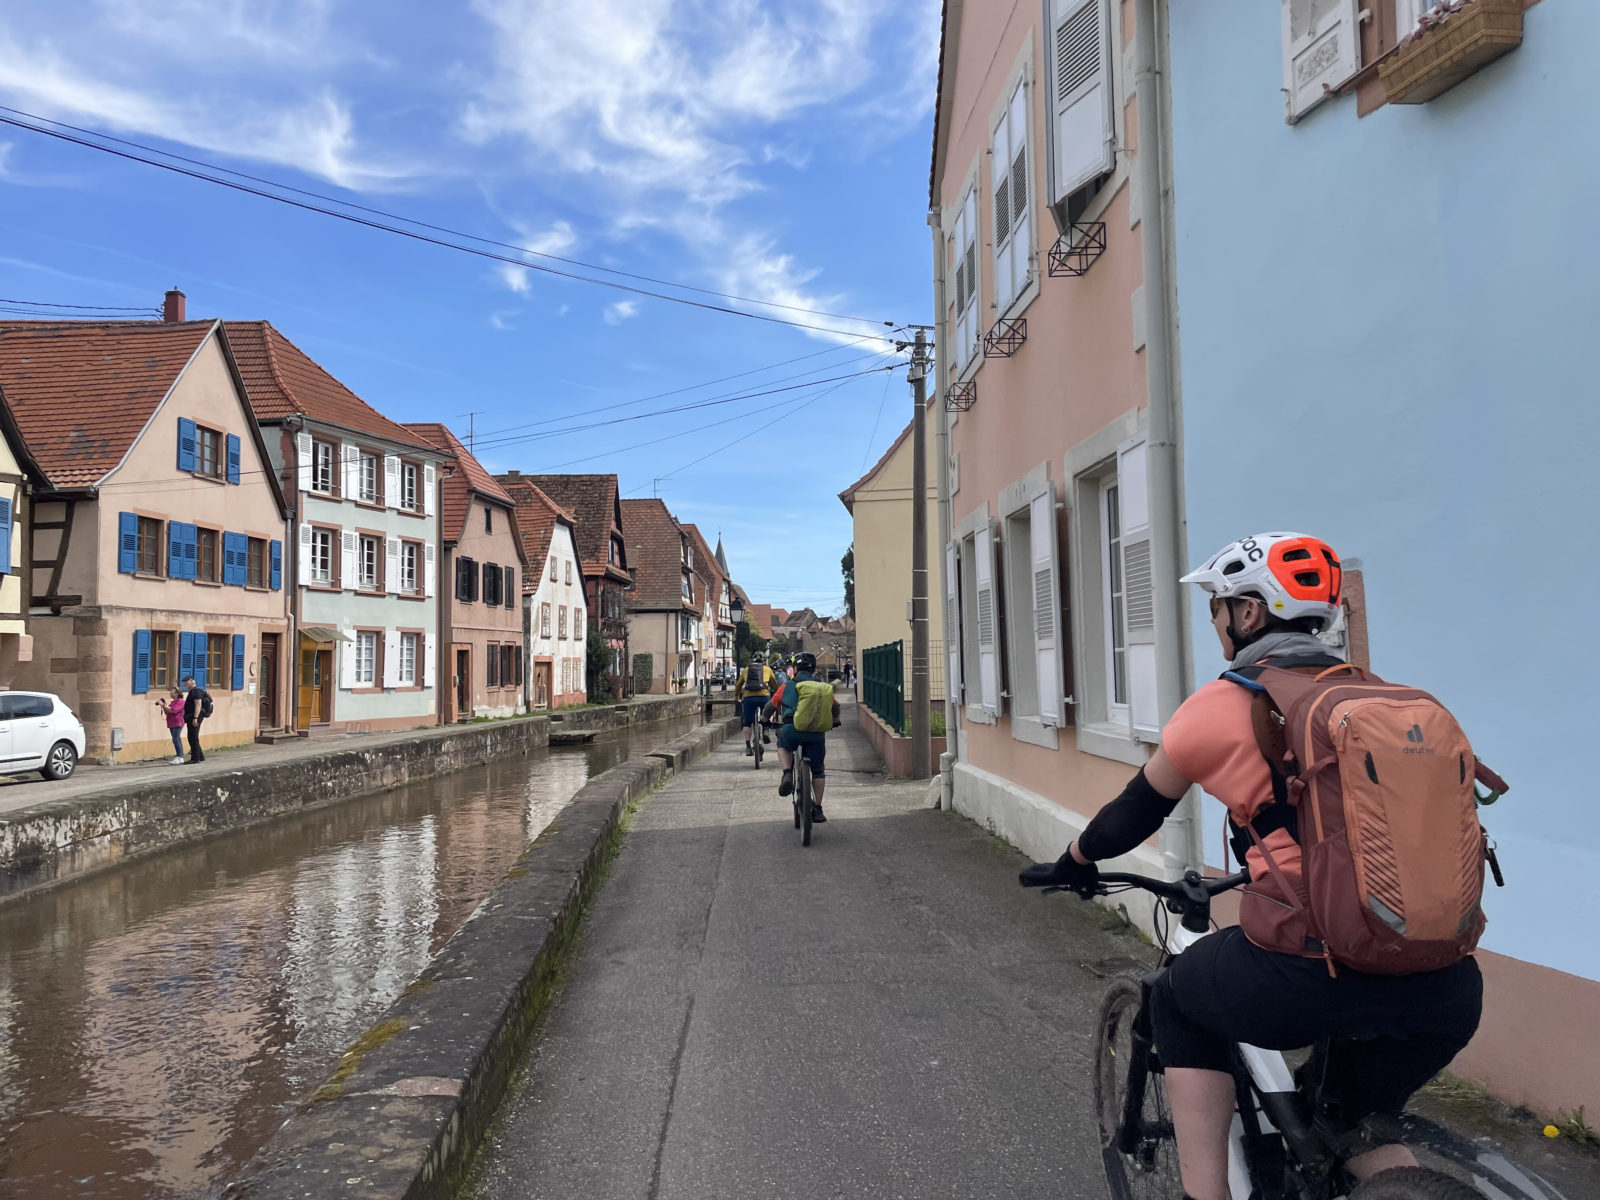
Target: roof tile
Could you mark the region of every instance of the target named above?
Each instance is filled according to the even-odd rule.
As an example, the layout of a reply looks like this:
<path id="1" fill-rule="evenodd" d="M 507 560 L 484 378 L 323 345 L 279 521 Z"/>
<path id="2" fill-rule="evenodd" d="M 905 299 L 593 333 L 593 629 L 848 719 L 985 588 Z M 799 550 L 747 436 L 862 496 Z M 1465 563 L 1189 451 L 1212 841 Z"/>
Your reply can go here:
<path id="1" fill-rule="evenodd" d="M 499 502 L 511 509 L 515 509 L 515 501 L 483 467 L 444 424 L 435 422 L 412 422 L 404 426 L 414 437 L 441 450 L 456 460 L 456 470 L 446 475 L 442 482 L 441 528 L 454 540 L 458 541 L 464 532 L 473 494 Z"/>

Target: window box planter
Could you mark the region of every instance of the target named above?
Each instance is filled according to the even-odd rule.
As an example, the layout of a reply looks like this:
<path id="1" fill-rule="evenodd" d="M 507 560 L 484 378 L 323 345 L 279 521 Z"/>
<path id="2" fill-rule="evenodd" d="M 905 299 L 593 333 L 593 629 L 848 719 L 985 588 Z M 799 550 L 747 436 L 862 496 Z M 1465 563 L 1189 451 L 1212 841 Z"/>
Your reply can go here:
<path id="1" fill-rule="evenodd" d="M 1390 104 L 1423 104 L 1467 78 L 1482 67 L 1518 47 L 1522 40 L 1524 0 L 1473 0 L 1447 15 L 1440 23 L 1410 38 L 1378 69 Z"/>

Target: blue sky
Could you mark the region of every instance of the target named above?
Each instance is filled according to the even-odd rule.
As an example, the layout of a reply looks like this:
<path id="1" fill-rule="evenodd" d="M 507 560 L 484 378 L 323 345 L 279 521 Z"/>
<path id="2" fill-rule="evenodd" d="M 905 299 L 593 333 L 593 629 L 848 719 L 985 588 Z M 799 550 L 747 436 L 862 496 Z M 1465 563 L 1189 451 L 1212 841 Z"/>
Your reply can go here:
<path id="1" fill-rule="evenodd" d="M 0 103 L 518 246 L 703 288 L 874 321 L 928 322 L 931 309 L 926 187 L 937 43 L 938 0 L 409 0 L 380 6 L 349 0 L 55 0 L 0 9 Z M 661 494 L 678 517 L 724 538 L 735 575 L 757 601 L 836 612 L 843 602 L 837 561 L 850 540 L 850 519 L 835 497 L 884 451 L 910 414 L 904 371 L 863 375 L 822 396 L 820 381 L 885 365 L 870 324 L 761 308 L 820 328 L 798 329 L 685 307 L 407 241 L 0 125 L 0 297 L 57 303 L 154 306 L 172 284 L 186 290 L 190 317 L 267 318 L 370 402 L 398 420 L 441 419 L 466 436 L 469 411 L 490 469 L 617 471 L 626 495 Z M 551 437 L 558 420 L 672 391 L 677 394 L 596 415 L 607 419 L 799 383 L 807 388 Z"/>

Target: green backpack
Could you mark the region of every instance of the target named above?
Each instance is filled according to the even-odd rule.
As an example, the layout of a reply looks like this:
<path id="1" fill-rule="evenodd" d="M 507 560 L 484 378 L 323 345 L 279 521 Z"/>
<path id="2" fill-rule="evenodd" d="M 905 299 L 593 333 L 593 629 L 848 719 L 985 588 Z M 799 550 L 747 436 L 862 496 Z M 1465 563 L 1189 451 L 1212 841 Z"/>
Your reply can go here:
<path id="1" fill-rule="evenodd" d="M 797 700 L 793 723 L 796 730 L 813 733 L 825 733 L 833 728 L 833 713 L 834 693 L 831 685 L 820 681 L 811 680 L 807 681 L 795 681 Z"/>

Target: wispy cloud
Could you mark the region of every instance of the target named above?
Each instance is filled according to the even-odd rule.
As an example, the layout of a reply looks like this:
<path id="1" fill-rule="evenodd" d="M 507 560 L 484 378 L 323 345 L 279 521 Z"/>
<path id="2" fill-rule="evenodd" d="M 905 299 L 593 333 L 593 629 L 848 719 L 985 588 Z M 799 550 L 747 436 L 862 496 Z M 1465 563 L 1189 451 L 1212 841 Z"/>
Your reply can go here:
<path id="1" fill-rule="evenodd" d="M 546 229 L 538 230 L 519 222 L 511 221 L 517 234 L 516 243 L 531 252 L 525 257 L 536 262 L 539 255 L 567 255 L 577 246 L 577 238 L 571 223 L 565 220 L 558 220 Z M 494 274 L 508 290 L 525 295 L 530 292 L 533 271 L 528 267 L 513 263 L 502 262 L 495 265 Z"/>
<path id="2" fill-rule="evenodd" d="M 603 319 L 606 324 L 616 326 L 636 316 L 639 310 L 639 301 L 632 299 L 619 301 L 607 306 L 603 312 Z"/>

